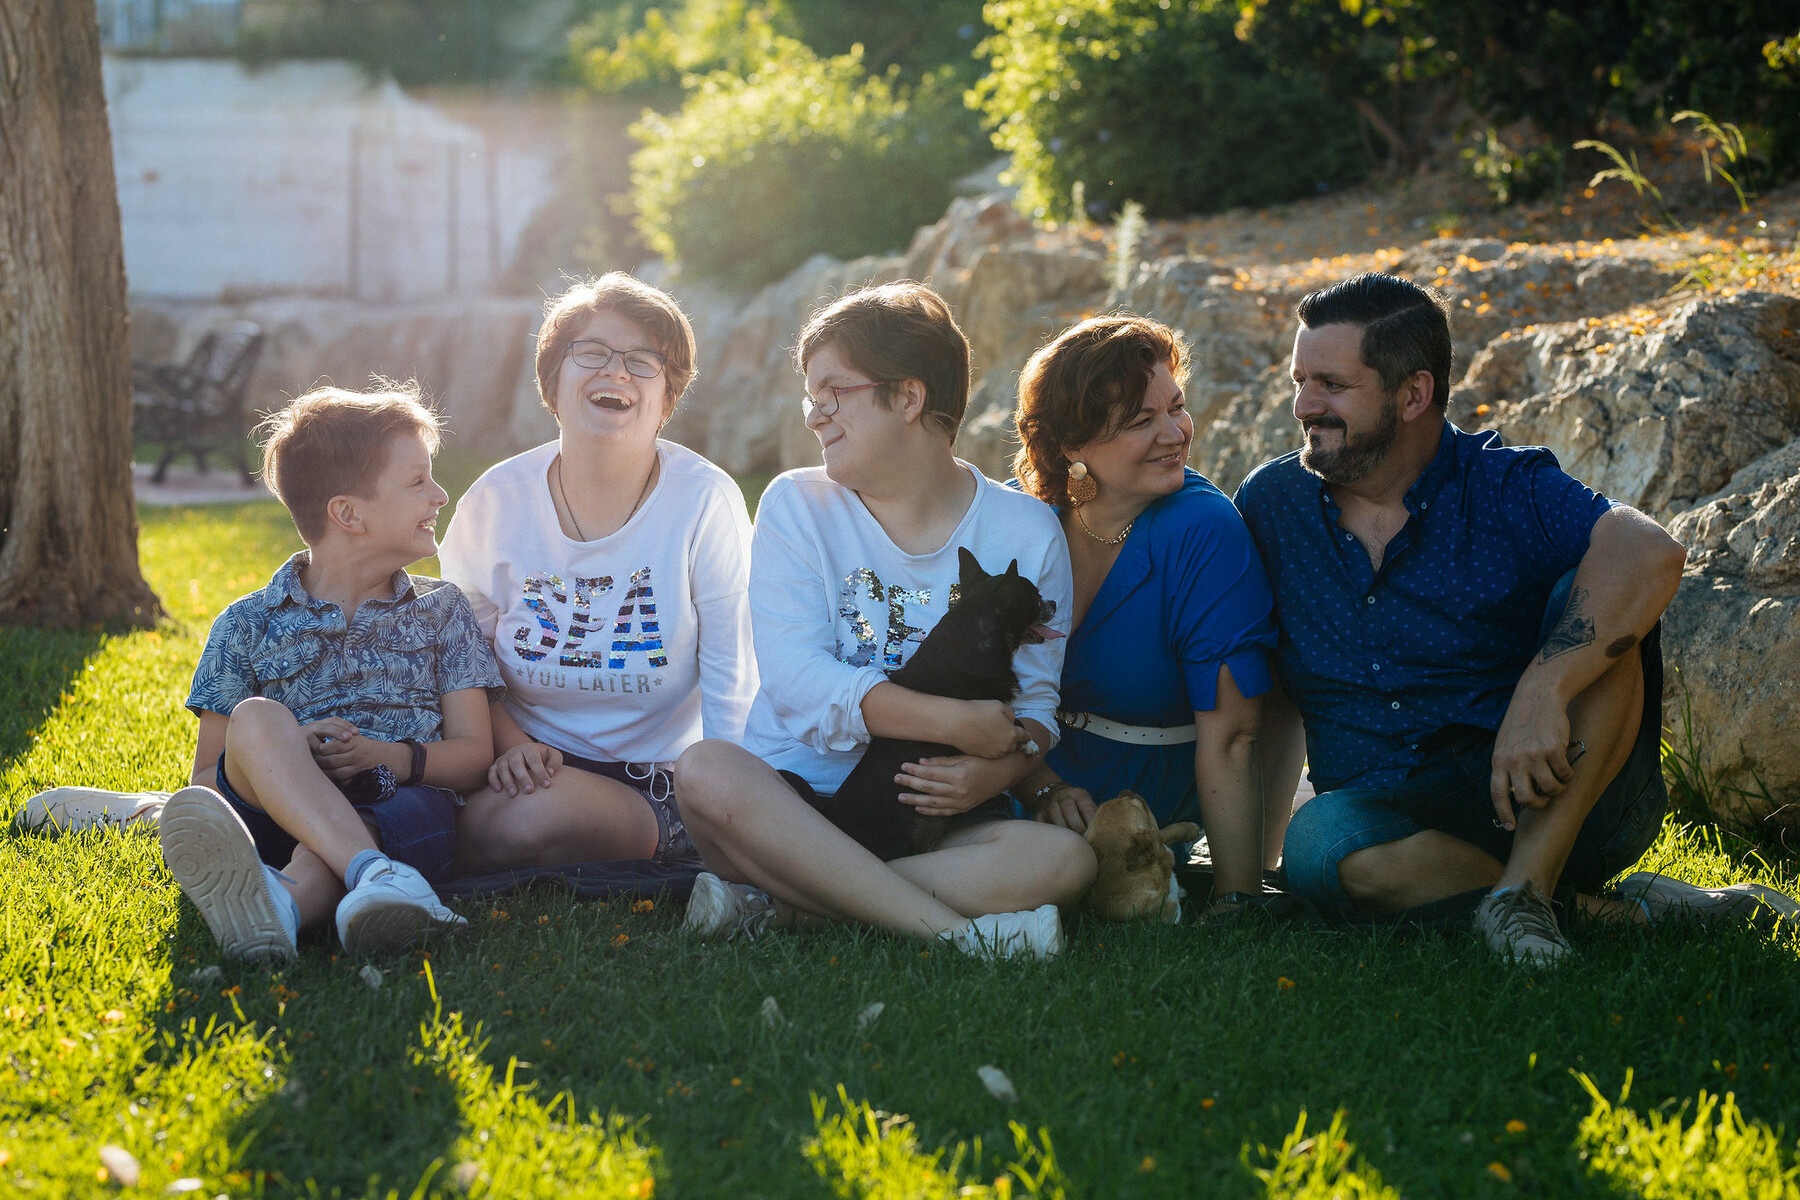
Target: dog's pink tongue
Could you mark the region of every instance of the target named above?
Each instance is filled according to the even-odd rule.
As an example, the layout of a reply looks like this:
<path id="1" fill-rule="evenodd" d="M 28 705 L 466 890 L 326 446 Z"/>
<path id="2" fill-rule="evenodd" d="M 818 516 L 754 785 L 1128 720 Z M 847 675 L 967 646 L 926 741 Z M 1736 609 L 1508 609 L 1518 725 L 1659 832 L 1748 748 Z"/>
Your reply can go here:
<path id="1" fill-rule="evenodd" d="M 1043 640 L 1053 640 L 1065 637 L 1063 633 L 1043 624 L 1039 624 L 1032 627 L 1031 631 Z"/>

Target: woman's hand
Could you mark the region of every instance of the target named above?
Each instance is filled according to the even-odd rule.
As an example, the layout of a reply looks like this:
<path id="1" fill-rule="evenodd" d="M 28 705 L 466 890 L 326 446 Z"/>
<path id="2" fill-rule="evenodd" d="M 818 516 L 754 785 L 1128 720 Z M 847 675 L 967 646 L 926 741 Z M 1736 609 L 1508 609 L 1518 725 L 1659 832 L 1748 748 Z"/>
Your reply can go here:
<path id="1" fill-rule="evenodd" d="M 1068 828 L 1075 833 L 1084 833 L 1097 807 L 1088 791 L 1072 784 L 1057 782 L 1034 814 L 1036 820 Z"/>
<path id="2" fill-rule="evenodd" d="M 559 750 L 541 743 L 528 741 L 514 746 L 501 754 L 488 770 L 488 781 L 491 789 L 516 798 L 522 791 L 528 794 L 540 787 L 548 787 L 553 776 L 562 764 L 563 756 Z"/>
<path id="3" fill-rule="evenodd" d="M 1011 756 L 988 758 L 966 754 L 922 759 L 918 762 L 905 764 L 895 779 L 904 789 L 897 797 L 924 816 L 953 816 L 966 811 L 1006 790 L 1017 780 L 1021 768 Z"/>

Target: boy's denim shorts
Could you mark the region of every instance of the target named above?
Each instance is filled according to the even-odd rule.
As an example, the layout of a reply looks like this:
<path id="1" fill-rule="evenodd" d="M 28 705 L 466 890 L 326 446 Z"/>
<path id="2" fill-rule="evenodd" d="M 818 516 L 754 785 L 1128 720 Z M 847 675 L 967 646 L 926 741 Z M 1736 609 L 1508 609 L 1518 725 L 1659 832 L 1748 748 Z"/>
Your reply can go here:
<path id="1" fill-rule="evenodd" d="M 659 864 L 679 864 L 699 861 L 700 856 L 681 817 L 673 791 L 673 777 L 667 769 L 657 764 L 642 764 L 594 760 L 562 752 L 563 765 L 615 780 L 636 791 L 650 808 L 658 824 L 658 844 L 650 860 Z"/>
<path id="2" fill-rule="evenodd" d="M 400 786 L 392 797 L 372 805 L 354 805 L 357 814 L 375 825 L 377 843 L 384 854 L 417 870 L 433 885 L 449 875 L 455 847 L 455 813 L 461 802 L 453 790 L 421 784 Z M 244 801 L 235 791 L 226 776 L 225 757 L 222 752 L 217 767 L 217 789 L 247 825 L 262 861 L 278 869 L 287 867 L 299 843 L 266 812 Z"/>
<path id="3" fill-rule="evenodd" d="M 1334 920 L 1356 920 L 1361 914 L 1339 882 L 1339 865 L 1346 856 L 1371 846 L 1394 842 L 1429 829 L 1443 832 L 1475 846 L 1504 864 L 1511 854 L 1513 834 L 1497 826 L 1489 789 L 1496 731 L 1453 724 L 1428 738 L 1425 756 L 1404 782 L 1391 787 L 1338 789 L 1318 795 L 1295 812 L 1284 840 L 1283 861 L 1290 888 Z M 1642 641 L 1640 651 L 1644 677 L 1644 706 L 1637 737 L 1626 763 L 1605 789 L 1580 830 L 1557 887 L 1557 901 L 1567 904 L 1577 892 L 1590 894 L 1640 858 L 1658 836 L 1669 800 L 1660 762 L 1662 666 L 1659 624 Z M 1484 886 L 1416 911 L 1425 923 L 1452 923 L 1472 910 L 1486 890 Z M 1560 580 L 1547 605 L 1541 637 L 1546 637 L 1562 613 L 1573 577 L 1572 571 Z"/>

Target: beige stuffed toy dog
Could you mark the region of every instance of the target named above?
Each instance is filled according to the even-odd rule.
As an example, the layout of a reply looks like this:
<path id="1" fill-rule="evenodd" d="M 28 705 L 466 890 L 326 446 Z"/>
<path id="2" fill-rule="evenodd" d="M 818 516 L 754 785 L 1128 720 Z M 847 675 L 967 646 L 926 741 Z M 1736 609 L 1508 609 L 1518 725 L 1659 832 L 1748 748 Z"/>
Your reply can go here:
<path id="1" fill-rule="evenodd" d="M 1122 921 L 1152 915 L 1170 924 L 1179 920 L 1178 888 L 1173 875 L 1174 857 L 1169 844 L 1197 840 L 1200 830 L 1194 822 L 1178 822 L 1159 829 L 1144 799 L 1129 789 L 1099 805 L 1088 824 L 1085 836 L 1099 858 L 1096 880 L 1084 898 L 1085 905 L 1105 920 Z"/>

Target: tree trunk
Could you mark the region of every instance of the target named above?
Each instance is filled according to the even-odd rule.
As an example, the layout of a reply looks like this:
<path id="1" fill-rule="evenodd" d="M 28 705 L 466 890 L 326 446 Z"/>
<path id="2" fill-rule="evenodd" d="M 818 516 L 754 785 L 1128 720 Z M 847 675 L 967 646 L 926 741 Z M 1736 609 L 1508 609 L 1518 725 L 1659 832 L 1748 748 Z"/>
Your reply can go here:
<path id="1" fill-rule="evenodd" d="M 153 622 L 161 606 L 139 571 L 131 462 L 130 371 L 124 262 L 94 0 L 0 0 L 0 622 L 66 626 Z"/>

